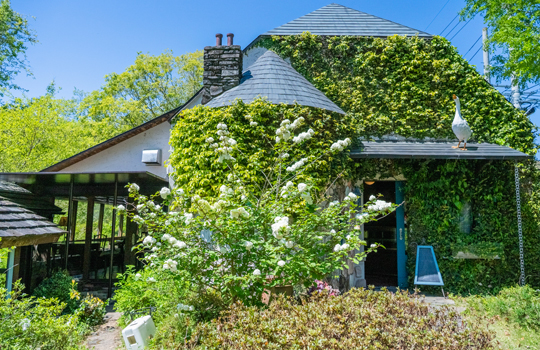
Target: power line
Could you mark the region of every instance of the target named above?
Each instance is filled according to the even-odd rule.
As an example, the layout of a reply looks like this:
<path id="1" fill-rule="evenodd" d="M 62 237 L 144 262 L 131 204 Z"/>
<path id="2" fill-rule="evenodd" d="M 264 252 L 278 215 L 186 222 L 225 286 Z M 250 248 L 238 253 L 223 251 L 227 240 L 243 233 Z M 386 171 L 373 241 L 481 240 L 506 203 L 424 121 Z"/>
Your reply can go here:
<path id="1" fill-rule="evenodd" d="M 439 35 L 443 35 L 442 34 L 453 22 L 457 17 L 458 19 L 459 14 L 457 14 L 450 22 L 441 32 Z"/>
<path id="2" fill-rule="evenodd" d="M 473 61 L 472 60 L 478 53 L 482 48 L 482 45 L 469 60 L 469 61 Z"/>
<path id="3" fill-rule="evenodd" d="M 463 57 L 467 55 L 471 50 L 478 42 L 482 37 L 482 35 L 480 35 L 476 41 L 474 43 L 469 49 L 463 56 Z"/>
<path id="4" fill-rule="evenodd" d="M 443 6 L 437 14 L 425 29 L 425 31 L 427 30 L 434 21 L 439 15 L 446 6 L 450 1 L 451 0 L 448 0 Z"/>
<path id="5" fill-rule="evenodd" d="M 466 22 L 464 26 L 460 28 L 456 34 L 453 34 L 455 35 L 451 38 L 449 39 L 452 40 L 460 33 L 460 32 L 472 19 L 473 18 L 469 19 L 470 20 Z"/>

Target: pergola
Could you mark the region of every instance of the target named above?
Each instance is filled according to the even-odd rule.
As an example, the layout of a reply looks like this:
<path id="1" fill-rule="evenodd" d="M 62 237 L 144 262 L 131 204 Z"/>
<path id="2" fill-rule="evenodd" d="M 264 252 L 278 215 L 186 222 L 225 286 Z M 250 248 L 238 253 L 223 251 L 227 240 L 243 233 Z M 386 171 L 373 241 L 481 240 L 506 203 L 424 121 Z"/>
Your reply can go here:
<path id="1" fill-rule="evenodd" d="M 63 199 L 68 201 L 67 222 L 63 223 L 67 228 L 64 241 L 54 247 L 60 254 L 62 267 L 67 269 L 71 261 L 82 262 L 82 281 L 89 281 L 95 251 L 96 241 L 109 245 L 108 251 L 101 251 L 101 261 L 108 258 L 108 297 L 112 297 L 113 275 L 113 265 L 116 256 L 117 263 L 123 267 L 126 264 L 135 264 L 136 260 L 131 248 L 136 244 L 138 226 L 134 223 L 127 219 L 125 237 L 117 237 L 115 231 L 117 223 L 116 205 L 129 202 L 129 194 L 126 184 L 137 183 L 140 187 L 140 194 L 151 195 L 168 185 L 168 181 L 148 172 L 74 173 L 48 172 L 27 172 L 25 173 L 0 173 L 0 180 L 17 184 L 40 197 L 54 199 Z M 98 231 L 101 237 L 103 230 L 103 218 L 105 205 L 113 205 L 111 235 L 107 238 L 93 238 L 94 204 L 100 204 Z M 84 244 L 79 244 L 75 242 L 76 219 L 79 202 L 87 202 L 86 223 Z M 122 244 L 123 261 L 118 261 L 118 255 L 114 246 Z M 95 275 L 97 281 L 97 269 Z"/>

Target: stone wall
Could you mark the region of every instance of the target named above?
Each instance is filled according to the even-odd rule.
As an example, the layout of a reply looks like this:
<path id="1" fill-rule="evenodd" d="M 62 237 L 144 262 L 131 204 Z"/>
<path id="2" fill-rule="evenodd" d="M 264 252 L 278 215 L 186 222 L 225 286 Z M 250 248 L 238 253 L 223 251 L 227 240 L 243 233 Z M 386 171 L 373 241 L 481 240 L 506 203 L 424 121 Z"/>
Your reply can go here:
<path id="1" fill-rule="evenodd" d="M 213 98 L 238 85 L 242 74 L 242 52 L 240 46 L 236 45 L 228 46 L 208 46 L 204 48 L 204 62 L 203 91 L 202 104 L 206 104 Z"/>

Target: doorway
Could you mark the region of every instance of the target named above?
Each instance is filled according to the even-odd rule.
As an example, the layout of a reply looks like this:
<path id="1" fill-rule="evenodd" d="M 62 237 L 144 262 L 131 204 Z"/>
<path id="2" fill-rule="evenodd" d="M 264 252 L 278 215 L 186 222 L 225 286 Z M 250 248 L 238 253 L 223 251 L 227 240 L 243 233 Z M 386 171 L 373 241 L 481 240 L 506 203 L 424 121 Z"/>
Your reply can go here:
<path id="1" fill-rule="evenodd" d="M 372 252 L 366 257 L 365 266 L 365 276 L 367 285 L 384 286 L 398 286 L 398 280 L 397 238 L 396 234 L 397 230 L 396 212 L 394 211 L 385 217 L 378 220 L 364 224 L 364 237 L 368 247 L 372 244 L 377 243 L 381 244 L 386 248 L 380 248 L 376 253 Z M 367 202 L 368 198 L 372 195 L 384 201 L 396 203 L 396 186 L 394 181 L 370 181 L 364 183 L 364 201 Z M 380 193 L 382 197 L 377 197 Z"/>

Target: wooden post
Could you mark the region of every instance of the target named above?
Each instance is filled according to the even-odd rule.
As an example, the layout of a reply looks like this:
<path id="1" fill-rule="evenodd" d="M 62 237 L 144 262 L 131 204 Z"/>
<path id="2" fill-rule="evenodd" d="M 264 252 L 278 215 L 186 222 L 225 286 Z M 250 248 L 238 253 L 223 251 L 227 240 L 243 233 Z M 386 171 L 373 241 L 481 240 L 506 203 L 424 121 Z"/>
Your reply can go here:
<path id="1" fill-rule="evenodd" d="M 71 228 L 70 232 L 71 238 L 70 236 L 70 241 L 74 241 L 75 239 L 76 229 L 77 219 L 78 205 L 78 201 L 75 201 L 74 199 L 72 206 L 72 213 Z"/>
<path id="2" fill-rule="evenodd" d="M 94 206 L 94 197 L 90 196 L 92 197 L 88 197 L 87 206 L 86 229 L 83 262 L 83 281 L 87 281 L 89 279 L 89 275 L 91 262 L 91 256 L 92 252 L 91 251 L 93 228 Z"/>
<path id="3" fill-rule="evenodd" d="M 113 278 L 113 267 L 114 257 L 115 237 L 116 215 L 117 198 L 118 192 L 118 174 L 115 174 L 114 195 L 113 199 L 112 222 L 112 227 L 110 243 L 110 254 L 109 271 L 109 275 L 108 294 L 107 298 L 112 298 Z"/>
<path id="4" fill-rule="evenodd" d="M 132 251 L 132 247 L 133 247 L 137 239 L 137 235 L 138 225 L 133 221 L 132 221 L 130 217 L 127 217 L 126 222 L 126 230 L 124 250 L 124 265 L 135 265 L 136 261 L 135 255 Z"/>
<path id="5" fill-rule="evenodd" d="M 105 208 L 105 204 L 101 203 L 100 205 L 98 223 L 98 238 L 102 239 L 103 230 L 104 212 Z"/>
<path id="6" fill-rule="evenodd" d="M 124 214 L 119 214 L 119 221 L 118 232 L 118 236 L 122 237 L 123 235 L 124 237 L 124 228 L 123 230 L 124 222 Z"/>
<path id="7" fill-rule="evenodd" d="M 74 220 L 73 215 L 73 197 L 74 183 L 74 179 L 73 175 L 70 175 L 70 188 L 69 192 L 68 213 L 68 224 L 66 232 L 65 247 L 65 259 L 64 270 L 68 270 L 69 255 L 69 251 L 70 231 L 72 226 L 71 223 Z M 76 222 L 76 218 L 75 216 L 75 220 Z"/>

